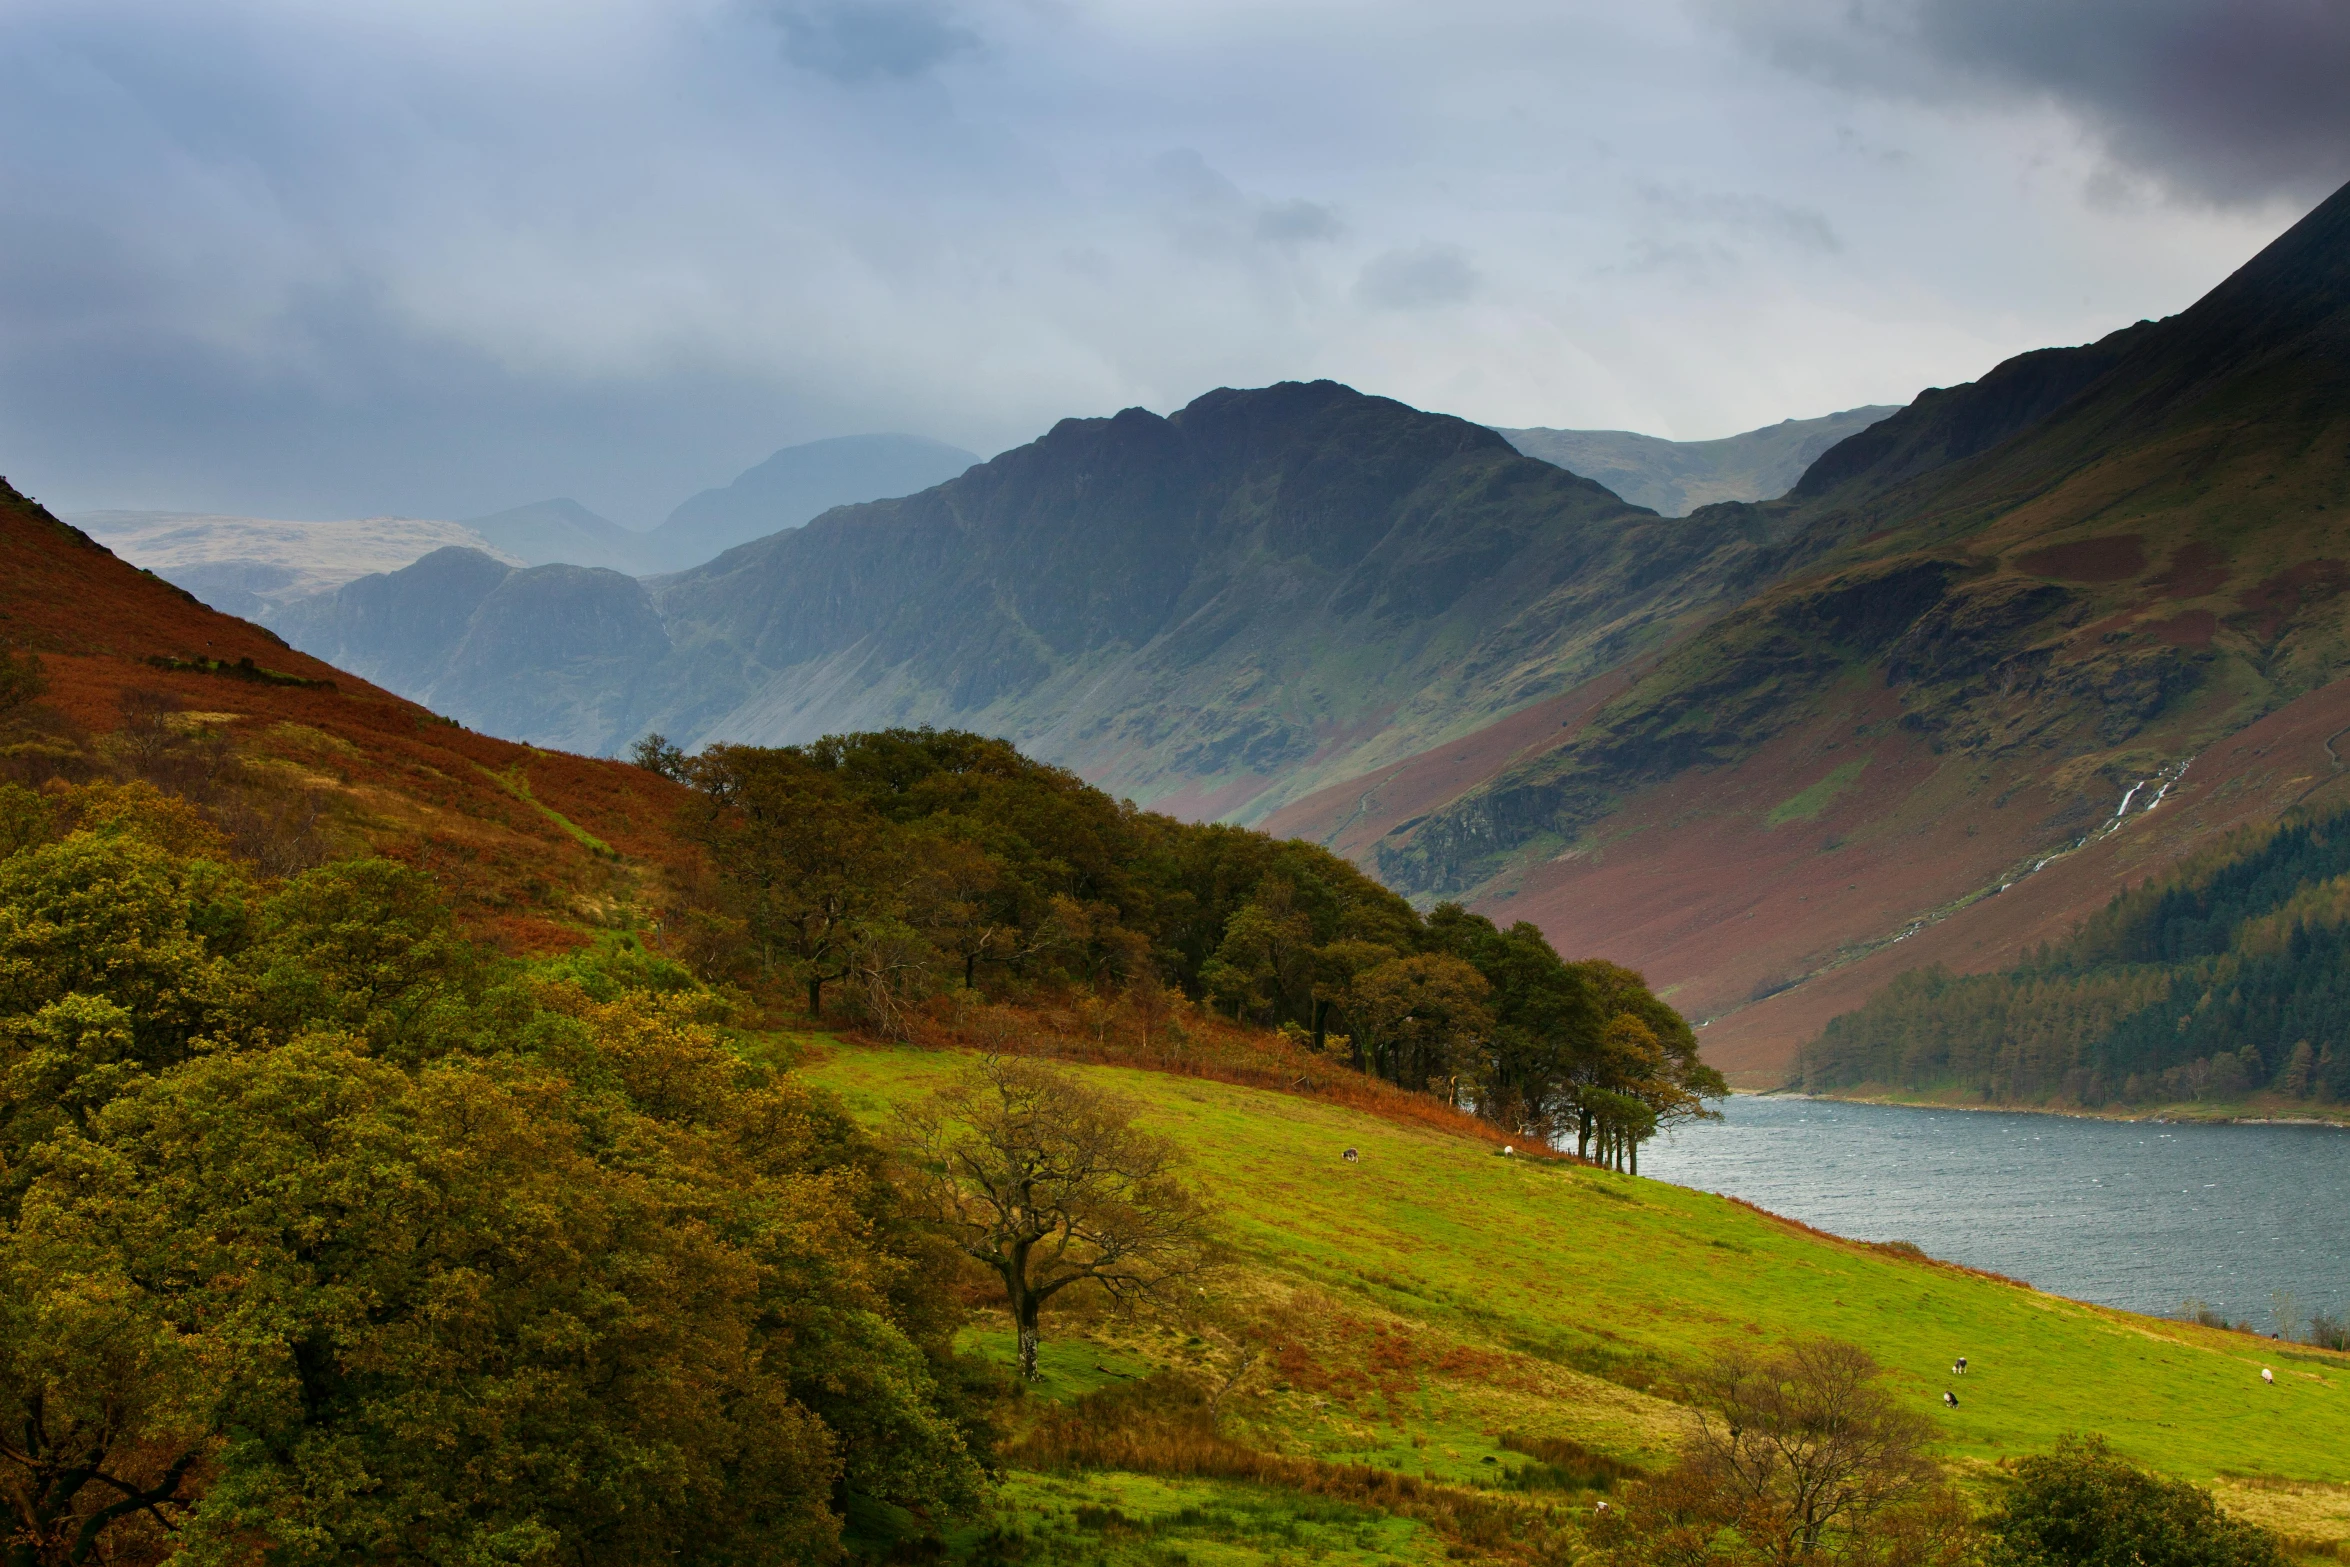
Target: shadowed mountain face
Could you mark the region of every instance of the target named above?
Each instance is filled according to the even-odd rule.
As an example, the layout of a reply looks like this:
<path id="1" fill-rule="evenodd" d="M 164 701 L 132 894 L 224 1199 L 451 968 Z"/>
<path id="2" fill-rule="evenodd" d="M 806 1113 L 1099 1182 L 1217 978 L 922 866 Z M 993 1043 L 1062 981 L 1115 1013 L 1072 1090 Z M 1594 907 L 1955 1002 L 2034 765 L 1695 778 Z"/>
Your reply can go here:
<path id="1" fill-rule="evenodd" d="M 1700 507 L 1718 502 L 1771 500 L 1786 494 L 1824 451 L 1900 410 L 1891 406 L 1868 406 L 1812 419 L 1794 420 L 1718 440 L 1682 442 L 1628 432 L 1535 428 L 1498 430 L 1520 452 L 1596 480 L 1630 501 L 1668 516 L 1683 516 Z"/>
<path id="2" fill-rule="evenodd" d="M 545 712 L 527 735 L 586 737 L 594 710 L 598 748 L 621 747 L 649 728 L 682 739 L 804 740 L 829 732 L 929 721 L 1001 732 L 1137 797 L 1217 815 L 1371 766 L 1524 705 L 1665 639 L 1680 622 L 1740 588 L 1767 553 L 1767 535 L 1745 525 L 1657 519 L 1589 481 L 1519 455 L 1493 431 L 1327 383 L 1212 393 L 1168 419 L 1134 409 L 1113 418 L 1065 421 L 1042 439 L 914 497 L 842 509 L 649 586 L 671 649 L 577 711 Z M 479 712 L 475 674 L 439 664 L 423 688 L 459 716 Z M 364 611 L 355 594 L 324 619 L 285 627 L 299 643 L 343 649 L 341 619 Z M 519 573 L 507 592 L 547 591 L 551 583 Z"/>

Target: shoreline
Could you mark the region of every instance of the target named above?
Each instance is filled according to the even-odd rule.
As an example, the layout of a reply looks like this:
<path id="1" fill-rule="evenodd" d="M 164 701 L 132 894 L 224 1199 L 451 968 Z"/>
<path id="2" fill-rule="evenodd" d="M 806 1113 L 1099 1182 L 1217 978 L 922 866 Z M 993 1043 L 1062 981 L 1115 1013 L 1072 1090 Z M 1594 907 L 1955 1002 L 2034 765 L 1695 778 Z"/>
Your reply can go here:
<path id="1" fill-rule="evenodd" d="M 2317 1126 L 2350 1131 L 2350 1106 L 2327 1107 L 2321 1113 L 2284 1115 L 2202 1111 L 2192 1104 L 2151 1107 L 2141 1112 L 2039 1104 L 1957 1103 L 1937 1099 L 1879 1094 L 1813 1093 L 1784 1088 L 1763 1090 L 1733 1090 L 1733 1097 L 1763 1097 L 1979 1113 L 2011 1113 L 2143 1124 L 2279 1126 Z"/>

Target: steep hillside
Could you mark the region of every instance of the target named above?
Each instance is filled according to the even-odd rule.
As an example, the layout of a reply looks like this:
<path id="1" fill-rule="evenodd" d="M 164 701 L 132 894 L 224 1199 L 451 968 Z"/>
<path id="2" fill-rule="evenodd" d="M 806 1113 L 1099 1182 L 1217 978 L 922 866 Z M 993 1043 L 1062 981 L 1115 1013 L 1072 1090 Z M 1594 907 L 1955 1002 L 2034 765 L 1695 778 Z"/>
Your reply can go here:
<path id="1" fill-rule="evenodd" d="M 1781 579 L 1668 652 L 1624 671 L 1626 683 L 1550 742 L 1494 746 L 1491 771 L 1435 781 L 1473 739 L 1301 803 L 1269 825 L 1347 844 L 1396 885 L 1424 896 L 1465 896 L 1542 924 L 1556 942 L 1643 968 L 1694 1016 L 1711 1019 L 1709 1057 L 1769 1080 L 1868 975 L 1872 984 L 1923 956 L 1929 930 L 1994 964 L 2102 905 L 2115 886 L 2088 871 L 2116 855 L 2170 856 L 2324 781 L 2334 764 L 2273 782 L 2228 739 L 2267 719 L 2277 736 L 2306 734 L 2340 705 L 2329 686 L 2350 663 L 2341 592 L 2350 574 L 2350 191 L 2336 196 L 2187 312 L 2086 346 L 2022 356 L 1970 386 L 1938 391 L 1827 452 L 1784 501 L 1702 510 L 1694 520 L 1786 538 Z M 2024 877 L 2064 897 L 2041 931 L 2014 902 Z"/>
<path id="2" fill-rule="evenodd" d="M 2209 1115 L 2243 1112 L 2336 1117 L 2350 1097 L 2350 810 L 2338 805 L 2278 828 L 2241 831 L 2170 875 L 2133 886 L 2060 944 L 2033 949 L 2002 971 L 1961 977 L 1938 967 L 1906 973 L 1857 1010 L 1836 1018 L 1800 1053 L 1799 1080 L 1813 1092 L 1873 1091 L 1972 1102 Z"/>
<path id="3" fill-rule="evenodd" d="M 1869 406 L 1811 419 L 1795 419 L 1730 437 L 1703 441 L 1674 441 L 1630 432 L 1536 428 L 1498 430 L 1520 452 L 1593 479 L 1630 501 L 1666 516 L 1683 516 L 1700 507 L 1721 502 L 1773 500 L 1787 493 L 1826 450 L 1898 411 L 1894 406 Z"/>
<path id="4" fill-rule="evenodd" d="M 137 570 L 0 481 L 0 644 L 38 656 L 48 692 L 14 716 L 0 765 L 11 778 L 84 777 L 139 747 L 188 775 L 175 781 L 199 792 L 224 788 L 224 757 L 233 757 L 252 803 L 298 825 L 325 852 L 372 850 L 430 867 L 465 920 L 495 941 L 528 949 L 574 945 L 649 897 L 681 850 L 668 833 L 682 790 L 653 773 L 487 738 L 289 647 L 263 628 L 219 614 L 155 575 Z"/>
<path id="5" fill-rule="evenodd" d="M 2350 1481 L 2350 1358 L 2087 1305 L 1885 1247 L 1836 1240 L 1719 1197 L 1637 1178 L 1499 1157 L 1489 1145 L 1249 1088 L 1106 1068 L 1084 1068 L 1087 1080 L 1130 1096 L 1183 1151 L 1187 1173 L 1223 1207 L 1244 1277 L 1232 1290 L 1268 1341 L 1288 1343 L 1280 1368 L 1237 1401 L 1244 1440 L 1280 1451 L 1366 1463 L 1462 1484 L 1512 1461 L 1502 1435 L 1566 1437 L 1638 1465 L 1668 1453 L 1688 1412 L 1670 1400 L 1673 1376 L 1728 1340 L 1768 1343 L 1821 1332 L 1863 1345 L 1893 1370 L 1900 1395 L 1936 1420 L 1944 1453 L 1966 1465 L 2045 1447 L 2063 1432 L 2101 1430 L 2122 1450 L 2176 1474 Z M 962 1063 L 954 1053 L 842 1049 L 807 1070 L 874 1123 L 938 1085 Z M 1116 1321 L 1078 1317 L 1057 1331 L 1081 1342 L 1058 1368 L 1131 1373 L 1179 1348 Z M 1970 1359 L 1959 1409 L 1940 1401 L 1956 1353 Z M 1009 1337 L 980 1317 L 983 1343 Z M 2275 1387 L 2260 1382 L 2262 1363 L 2278 1367 Z"/>

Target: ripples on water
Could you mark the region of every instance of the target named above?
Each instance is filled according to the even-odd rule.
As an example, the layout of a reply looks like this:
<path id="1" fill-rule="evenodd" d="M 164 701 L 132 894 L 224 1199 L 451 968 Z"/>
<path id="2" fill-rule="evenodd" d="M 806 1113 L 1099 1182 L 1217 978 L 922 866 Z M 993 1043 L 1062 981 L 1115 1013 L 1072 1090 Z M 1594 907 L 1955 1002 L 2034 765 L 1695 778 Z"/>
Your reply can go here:
<path id="1" fill-rule="evenodd" d="M 1725 1105 L 1726 1120 L 1680 1128 L 1642 1149 L 1641 1174 L 1739 1197 L 1825 1230 L 1861 1240 L 1911 1240 L 1934 1256 L 2014 1276 L 2052 1293 L 2157 1314 L 2175 1314 L 2189 1295 L 2270 1332 L 2272 1291 L 2291 1291 L 2303 1316 L 2350 1310 L 2350 1130 L 2315 1126 L 2180 1125 L 1854 1104 L 1741 1095 Z"/>

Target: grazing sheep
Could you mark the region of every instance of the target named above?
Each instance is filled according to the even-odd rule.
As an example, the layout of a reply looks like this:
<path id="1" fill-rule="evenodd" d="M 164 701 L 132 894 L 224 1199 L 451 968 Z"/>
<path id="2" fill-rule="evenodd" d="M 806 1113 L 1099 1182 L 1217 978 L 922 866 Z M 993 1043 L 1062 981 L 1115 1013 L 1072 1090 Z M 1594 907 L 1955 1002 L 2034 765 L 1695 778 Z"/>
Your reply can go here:
<path id="1" fill-rule="evenodd" d="M 2264 1384 L 2273 1385 L 2274 1377 L 2271 1369 L 2263 1367 L 2259 1373 Z"/>
<path id="2" fill-rule="evenodd" d="M 1359 1161 L 1359 1153 L 1353 1146 L 1345 1149 L 1342 1155 L 1343 1160 L 1350 1163 Z"/>
<path id="3" fill-rule="evenodd" d="M 1955 1409 L 1960 1404 L 1954 1393 L 1946 1390 L 1943 1396 L 1946 1406 Z"/>
<path id="4" fill-rule="evenodd" d="M 1957 1373 L 1964 1374 L 1967 1368 L 1968 1364 L 1966 1357 L 1960 1355 L 1955 1362 L 1955 1369 Z"/>

